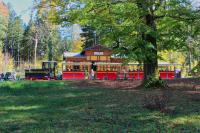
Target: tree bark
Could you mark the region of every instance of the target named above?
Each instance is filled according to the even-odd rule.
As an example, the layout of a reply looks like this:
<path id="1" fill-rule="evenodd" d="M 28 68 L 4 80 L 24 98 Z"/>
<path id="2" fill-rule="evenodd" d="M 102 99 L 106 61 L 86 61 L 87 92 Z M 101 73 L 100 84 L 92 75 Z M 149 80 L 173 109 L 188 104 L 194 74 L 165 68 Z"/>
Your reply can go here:
<path id="1" fill-rule="evenodd" d="M 49 51 L 48 52 L 48 59 L 49 61 L 53 61 L 53 49 L 52 44 L 53 46 L 51 39 L 49 39 L 48 46 Z"/>
<path id="2" fill-rule="evenodd" d="M 37 52 L 38 40 L 38 36 L 36 32 L 35 42 L 35 46 L 34 55 L 34 65 L 36 69 L 37 57 Z"/>
<path id="3" fill-rule="evenodd" d="M 145 34 L 145 38 L 144 38 L 146 42 L 151 44 L 154 46 L 151 48 L 147 48 L 146 55 L 146 58 L 144 60 L 144 66 L 143 64 L 144 72 L 144 80 L 147 80 L 149 76 L 153 76 L 155 78 L 159 79 L 158 63 L 157 56 L 157 42 L 156 37 L 148 33 L 149 34 Z M 147 14 L 145 17 L 146 25 L 148 25 L 155 33 L 156 31 L 156 25 L 154 17 L 152 14 Z"/>

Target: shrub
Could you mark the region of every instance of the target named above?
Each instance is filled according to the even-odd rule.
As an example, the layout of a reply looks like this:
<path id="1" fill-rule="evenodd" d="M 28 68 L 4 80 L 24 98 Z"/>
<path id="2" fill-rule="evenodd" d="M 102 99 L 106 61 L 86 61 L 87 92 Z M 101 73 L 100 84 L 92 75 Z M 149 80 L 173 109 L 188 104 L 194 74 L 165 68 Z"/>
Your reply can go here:
<path id="1" fill-rule="evenodd" d="M 165 81 L 161 79 L 156 79 L 155 77 L 151 76 L 146 80 L 148 81 L 145 81 L 144 86 L 146 89 L 153 88 L 168 88 L 168 86 L 166 82 L 167 81 Z"/>
<path id="2" fill-rule="evenodd" d="M 150 94 L 146 94 L 144 98 L 144 107 L 151 110 L 159 110 L 161 111 L 166 108 L 167 104 L 169 100 L 169 97 L 163 94 L 159 95 L 160 94 L 153 94 L 155 95 Z"/>
<path id="3" fill-rule="evenodd" d="M 199 76 L 200 74 L 200 63 L 198 63 L 191 71 L 191 75 L 194 76 Z"/>
<path id="4" fill-rule="evenodd" d="M 172 96 L 168 91 L 167 93 L 161 94 L 146 94 L 144 98 L 144 106 L 142 107 L 152 110 L 158 110 L 163 113 L 174 114 L 176 113 L 176 109 L 175 111 L 176 107 L 174 106 L 167 106 L 169 101 L 169 97 Z"/>

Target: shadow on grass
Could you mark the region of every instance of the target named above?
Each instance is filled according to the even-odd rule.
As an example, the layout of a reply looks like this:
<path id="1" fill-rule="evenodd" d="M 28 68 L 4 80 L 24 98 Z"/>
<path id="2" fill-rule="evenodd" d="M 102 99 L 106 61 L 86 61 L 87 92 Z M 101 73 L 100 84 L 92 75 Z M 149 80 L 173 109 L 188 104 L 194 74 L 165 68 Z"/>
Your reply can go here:
<path id="1" fill-rule="evenodd" d="M 33 82 L 25 81 L 17 83 L 9 82 L 0 85 L 0 131 L 3 132 L 58 132 L 121 132 L 156 132 L 163 131 L 163 132 L 189 131 L 198 132 L 198 127 L 200 123 L 197 121 L 200 116 L 186 107 L 198 109 L 199 103 L 194 103 L 180 100 L 172 104 L 176 104 L 179 110 L 178 114 L 172 116 L 161 113 L 157 111 L 150 111 L 143 108 L 142 103 L 143 92 L 139 93 L 127 91 L 103 89 L 91 88 L 92 87 L 84 88 L 80 88 L 77 86 L 70 86 L 76 82 L 74 81 L 57 81 L 49 82 L 45 81 L 39 82 Z"/>

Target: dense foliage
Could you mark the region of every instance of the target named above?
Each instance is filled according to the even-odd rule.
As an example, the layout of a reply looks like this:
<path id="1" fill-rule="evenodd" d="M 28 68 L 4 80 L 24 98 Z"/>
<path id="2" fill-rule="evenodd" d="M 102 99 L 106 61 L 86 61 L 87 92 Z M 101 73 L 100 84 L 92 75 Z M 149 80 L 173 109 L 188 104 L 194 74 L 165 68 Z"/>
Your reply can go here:
<path id="1" fill-rule="evenodd" d="M 195 33 L 192 36 L 190 30 L 188 30 L 188 25 L 198 22 L 200 17 L 198 11 L 192 7 L 191 2 L 188 0 L 138 0 L 130 1 L 126 0 L 122 1 L 92 0 L 85 0 L 72 2 L 68 1 L 55 0 L 50 2 L 46 1 L 46 6 L 51 6 L 54 10 L 53 17 L 50 17 L 54 22 L 61 23 L 64 25 L 68 25 L 70 23 L 77 23 L 83 26 L 89 25 L 94 28 L 96 33 L 100 35 L 100 40 L 102 43 L 111 47 L 116 51 L 116 53 L 122 56 L 126 56 L 129 61 L 138 61 L 144 64 L 145 79 L 146 78 L 151 75 L 158 76 L 158 70 L 157 72 L 159 54 L 157 53 L 160 51 L 167 50 L 184 51 L 188 51 L 188 36 L 196 37 L 198 33 L 196 32 L 198 28 L 197 25 L 193 27 Z"/>
<path id="2" fill-rule="evenodd" d="M 47 17 L 48 11 L 42 10 L 38 8 L 34 8 L 33 13 L 32 11 L 31 20 L 27 23 L 29 24 L 25 24 L 21 18 L 21 16 L 18 16 L 10 4 L 8 4 L 9 10 L 9 16 L 6 18 L 0 15 L 0 44 L 1 50 L 4 54 L 8 54 L 5 57 L 13 58 L 13 60 L 16 66 L 18 66 L 27 62 L 30 64 L 34 63 L 36 64 L 38 60 L 54 60 L 58 61 L 62 60 L 62 55 L 64 51 L 73 49 L 71 48 L 72 43 L 69 43 L 69 38 L 67 38 L 61 33 L 60 26 L 58 25 L 53 24 L 49 22 Z"/>
<path id="3" fill-rule="evenodd" d="M 20 59 L 21 46 L 21 42 L 23 37 L 23 22 L 19 16 L 17 16 L 14 10 L 10 8 L 10 12 L 8 22 L 7 32 L 6 35 L 7 33 L 6 40 L 4 46 L 4 52 L 6 52 L 10 53 L 10 55 L 15 59 L 13 60 L 19 61 Z"/>
<path id="4" fill-rule="evenodd" d="M 5 17 L 0 14 L 0 46 L 2 49 L 4 41 L 6 34 L 7 26 L 7 22 Z"/>
<path id="5" fill-rule="evenodd" d="M 97 38 L 95 34 L 95 30 L 90 26 L 85 26 L 83 27 L 82 28 L 82 33 L 80 33 L 80 35 L 83 39 L 84 43 L 83 48 L 87 48 L 92 46 L 96 44 L 94 43 L 99 44 L 96 42 L 96 38 Z"/>

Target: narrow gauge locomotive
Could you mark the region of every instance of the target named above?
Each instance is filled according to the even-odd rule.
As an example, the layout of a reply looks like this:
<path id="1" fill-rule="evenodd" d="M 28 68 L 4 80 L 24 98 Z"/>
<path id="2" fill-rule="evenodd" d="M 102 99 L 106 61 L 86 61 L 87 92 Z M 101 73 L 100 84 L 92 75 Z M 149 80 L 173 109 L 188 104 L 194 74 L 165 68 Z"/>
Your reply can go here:
<path id="1" fill-rule="evenodd" d="M 26 69 L 25 72 L 25 79 L 28 80 L 45 80 L 56 79 L 56 72 L 57 62 L 53 61 L 45 61 L 43 62 L 42 63 L 42 68 L 40 69 Z"/>

